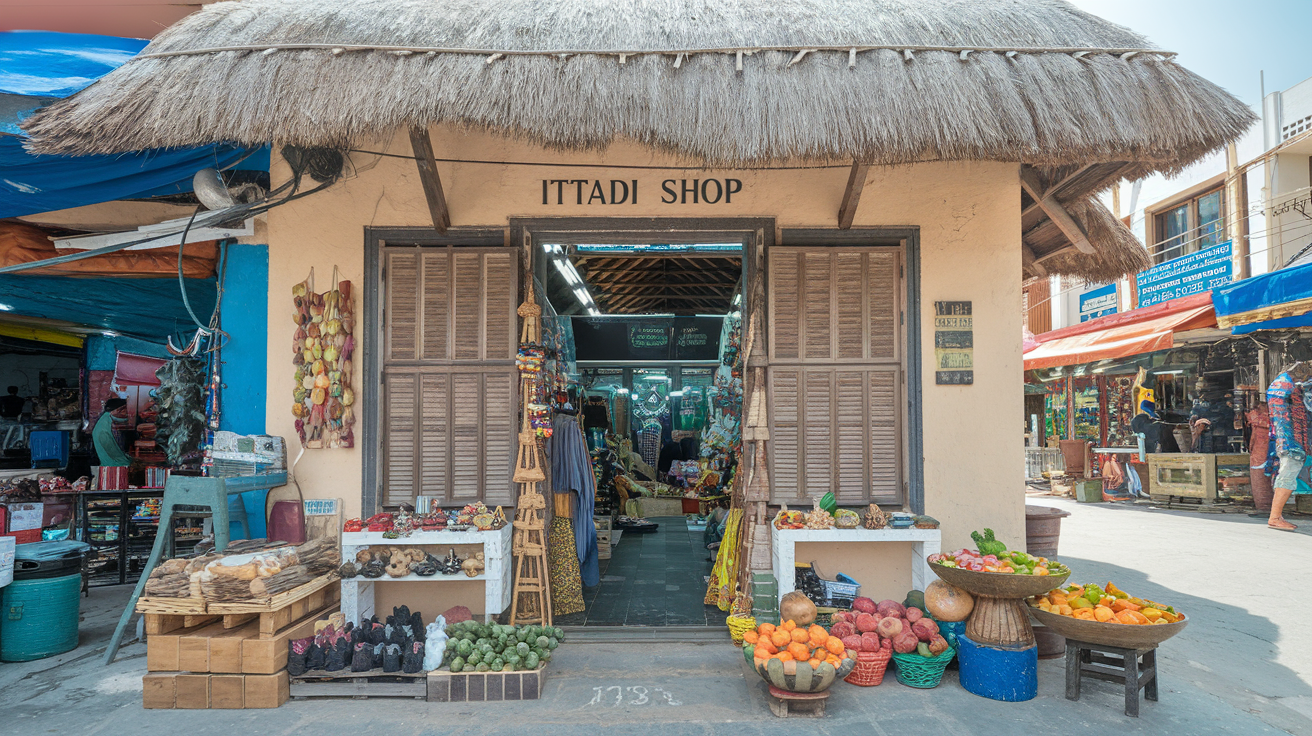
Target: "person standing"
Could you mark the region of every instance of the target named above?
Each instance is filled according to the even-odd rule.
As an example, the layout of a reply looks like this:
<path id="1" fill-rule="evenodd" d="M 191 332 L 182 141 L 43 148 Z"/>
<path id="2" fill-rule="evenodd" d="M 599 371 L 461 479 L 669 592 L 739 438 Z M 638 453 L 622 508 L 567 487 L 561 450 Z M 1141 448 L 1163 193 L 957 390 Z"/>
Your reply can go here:
<path id="1" fill-rule="evenodd" d="M 1309 427 L 1308 395 L 1306 389 L 1312 381 L 1312 364 L 1297 362 L 1279 375 L 1269 386 L 1267 393 L 1270 421 L 1270 446 L 1266 470 L 1267 475 L 1274 476 L 1272 505 L 1268 521 L 1268 528 L 1293 532 L 1297 527 L 1283 518 L 1283 508 L 1297 487 L 1299 475 L 1302 471 L 1307 459 Z"/>
<path id="2" fill-rule="evenodd" d="M 99 459 L 99 465 L 106 467 L 130 467 L 131 459 L 121 448 L 113 430 L 115 421 L 126 421 L 128 415 L 126 399 L 113 396 L 104 403 L 104 410 L 93 427 L 92 434 L 93 444 Z"/>
<path id="3" fill-rule="evenodd" d="M 7 389 L 7 395 L 0 397 L 0 418 L 13 420 L 17 420 L 21 415 L 27 400 L 19 394 L 19 387 L 11 385 Z"/>

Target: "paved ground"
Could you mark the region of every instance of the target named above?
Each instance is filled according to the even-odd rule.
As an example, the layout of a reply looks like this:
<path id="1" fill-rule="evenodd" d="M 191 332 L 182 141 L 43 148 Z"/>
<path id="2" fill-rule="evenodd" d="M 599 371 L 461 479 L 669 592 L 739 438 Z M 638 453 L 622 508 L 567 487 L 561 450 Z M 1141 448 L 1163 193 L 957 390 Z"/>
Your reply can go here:
<path id="1" fill-rule="evenodd" d="M 1009 704 L 984 700 L 961 690 L 951 672 L 939 688 L 923 692 L 898 685 L 891 677 L 878 688 L 834 687 L 828 720 L 786 724 L 767 713 L 762 684 L 727 644 L 566 644 L 553 660 L 541 702 L 446 706 L 405 700 L 293 702 L 275 711 L 143 711 L 140 706 L 140 677 L 145 668 L 142 645 L 128 646 L 112 666 L 100 666 L 99 657 L 126 589 L 100 589 L 84 603 L 83 644 L 77 651 L 36 663 L 0 665 L 0 734 L 227 735 L 238 733 L 336 735 L 495 734 L 529 730 L 537 734 L 751 734 L 806 730 L 824 734 L 1096 734 L 1312 734 L 1312 643 L 1301 602 L 1312 580 L 1307 568 L 1308 537 L 1270 532 L 1256 520 L 1031 499 L 1073 511 L 1063 525 L 1062 554 L 1080 580 L 1113 581 L 1135 593 L 1176 604 L 1192 616 L 1191 626 L 1161 649 L 1162 701 L 1145 705 L 1137 722 L 1121 714 L 1121 695 L 1112 684 L 1090 683 L 1079 703 L 1064 700 L 1061 661 L 1041 662 L 1039 698 L 1027 703 Z"/>

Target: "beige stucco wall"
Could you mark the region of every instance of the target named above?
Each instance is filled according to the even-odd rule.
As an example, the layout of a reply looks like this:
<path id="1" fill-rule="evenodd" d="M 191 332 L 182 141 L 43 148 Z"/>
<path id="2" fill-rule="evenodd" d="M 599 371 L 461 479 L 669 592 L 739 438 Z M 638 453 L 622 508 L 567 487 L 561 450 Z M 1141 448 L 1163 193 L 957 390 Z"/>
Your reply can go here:
<path id="1" fill-rule="evenodd" d="M 1016 165 L 1001 163 L 931 163 L 871 169 L 854 227 L 920 227 L 924 445 L 926 512 L 942 520 L 945 550 L 969 544 L 969 531 L 987 524 L 1018 549 L 1024 546 L 1021 356 L 1019 188 Z M 594 169 L 439 163 L 439 167 L 454 226 L 504 226 L 510 216 L 760 216 L 776 218 L 779 227 L 834 227 L 848 168 L 726 172 Z M 272 211 L 267 216 L 270 262 L 268 432 L 287 437 L 294 457 L 297 446 L 290 409 L 292 387 L 290 289 L 314 267 L 319 290 L 325 290 L 335 264 L 345 279 L 362 282 L 364 227 L 430 226 L 428 212 L 413 161 L 353 153 L 354 176 L 324 191 Z M 601 154 L 563 154 L 485 134 L 434 129 L 433 141 L 436 157 L 525 162 L 563 162 L 660 166 L 678 162 L 634 144 L 620 144 Z M 934 385 L 932 307 L 934 300 L 973 301 L 976 381 L 971 387 Z M 308 450 L 295 469 L 305 496 L 345 498 L 348 517 L 359 513 L 363 437 L 358 434 L 356 450 Z M 542 204 L 542 179 L 639 179 L 639 204 L 579 206 L 567 195 L 565 205 Z M 662 179 L 740 178 L 744 185 L 731 204 L 665 205 L 660 200 Z M 362 144 L 360 148 L 410 155 L 408 136 L 399 132 L 392 140 Z M 286 166 L 274 156 L 274 184 L 288 177 Z"/>

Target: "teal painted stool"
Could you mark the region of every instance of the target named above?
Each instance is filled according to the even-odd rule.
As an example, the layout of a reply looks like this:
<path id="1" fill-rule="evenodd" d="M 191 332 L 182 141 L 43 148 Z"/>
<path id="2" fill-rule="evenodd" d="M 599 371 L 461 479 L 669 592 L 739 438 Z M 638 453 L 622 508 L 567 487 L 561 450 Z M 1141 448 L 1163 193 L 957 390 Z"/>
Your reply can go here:
<path id="1" fill-rule="evenodd" d="M 214 478 L 171 475 L 167 479 L 161 505 L 159 525 L 152 551 L 108 645 L 104 664 L 113 663 L 138 600 L 152 571 L 162 560 L 174 555 L 172 523 L 174 515 L 193 515 L 197 512 L 178 511 L 178 507 L 206 507 L 212 520 L 216 551 L 223 551 L 229 545 L 231 513 L 229 507 L 230 497 L 254 490 L 265 490 L 285 485 L 287 481 L 287 473 L 269 473 L 255 475 Z"/>

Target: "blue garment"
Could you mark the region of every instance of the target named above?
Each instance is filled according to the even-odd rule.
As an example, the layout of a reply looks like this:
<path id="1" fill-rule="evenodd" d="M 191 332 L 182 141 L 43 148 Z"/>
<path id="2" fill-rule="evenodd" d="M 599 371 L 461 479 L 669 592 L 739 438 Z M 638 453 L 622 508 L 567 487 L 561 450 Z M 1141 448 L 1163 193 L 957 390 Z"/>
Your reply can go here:
<path id="1" fill-rule="evenodd" d="M 580 564 L 581 579 L 584 586 L 591 587 L 598 585 L 600 580 L 596 527 L 593 520 L 595 504 L 595 480 L 587 447 L 582 431 L 575 417 L 567 414 L 557 413 L 554 418 L 549 450 L 551 462 L 553 493 L 572 491 L 577 494 L 573 515 L 576 549 Z"/>

